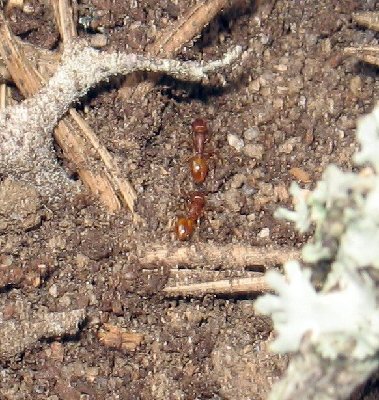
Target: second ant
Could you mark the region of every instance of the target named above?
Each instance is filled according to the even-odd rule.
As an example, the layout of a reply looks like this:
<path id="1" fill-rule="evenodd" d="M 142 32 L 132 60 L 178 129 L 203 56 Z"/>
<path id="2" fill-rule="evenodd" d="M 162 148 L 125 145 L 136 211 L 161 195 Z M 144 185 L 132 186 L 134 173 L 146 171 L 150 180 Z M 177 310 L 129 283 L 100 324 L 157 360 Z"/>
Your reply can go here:
<path id="1" fill-rule="evenodd" d="M 191 125 L 193 134 L 192 133 L 193 140 L 194 156 L 190 160 L 190 168 L 193 180 L 196 184 L 200 184 L 204 182 L 208 174 L 209 169 L 206 152 L 205 151 L 205 145 L 209 138 L 209 133 L 208 128 L 206 122 L 202 119 L 198 118 L 193 121 Z"/>

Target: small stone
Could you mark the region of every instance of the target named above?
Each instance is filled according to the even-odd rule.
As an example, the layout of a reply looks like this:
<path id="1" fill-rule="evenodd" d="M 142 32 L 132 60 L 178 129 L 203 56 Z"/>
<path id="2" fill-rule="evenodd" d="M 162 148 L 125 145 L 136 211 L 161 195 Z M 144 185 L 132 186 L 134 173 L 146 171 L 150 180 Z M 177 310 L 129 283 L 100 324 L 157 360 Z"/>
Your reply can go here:
<path id="1" fill-rule="evenodd" d="M 308 173 L 303 169 L 296 167 L 294 167 L 289 170 L 289 171 L 292 176 L 298 181 L 305 183 L 307 183 L 311 182 L 311 179 L 309 173 Z"/>
<path id="2" fill-rule="evenodd" d="M 57 298 L 58 296 L 58 289 L 56 284 L 53 284 L 48 290 L 49 293 L 52 297 Z"/>
<path id="3" fill-rule="evenodd" d="M 273 196 L 274 194 L 274 189 L 272 183 L 260 182 L 258 186 L 259 188 L 260 195 L 269 196 Z"/>
<path id="4" fill-rule="evenodd" d="M 287 189 L 285 185 L 284 184 L 280 184 L 274 188 L 274 196 L 282 202 L 286 202 L 289 198 L 289 194 Z"/>
<path id="5" fill-rule="evenodd" d="M 247 215 L 247 219 L 250 223 L 251 222 L 256 220 L 256 216 L 253 212 L 252 214 Z"/>
<path id="6" fill-rule="evenodd" d="M 100 34 L 95 34 L 91 35 L 90 39 L 90 43 L 92 47 L 97 48 L 101 48 L 106 46 L 108 42 L 108 39 L 106 35 L 104 34 L 102 34 L 98 33 Z"/>
<path id="7" fill-rule="evenodd" d="M 224 201 L 226 205 L 232 212 L 236 212 L 236 213 L 240 211 L 243 205 L 243 197 L 244 197 L 241 192 L 237 189 L 230 189 L 224 193 Z"/>
<path id="8" fill-rule="evenodd" d="M 256 139 L 259 135 L 260 132 L 259 131 L 258 127 L 254 126 L 254 127 L 249 128 L 245 130 L 244 135 L 244 139 L 247 141 L 252 141 Z"/>
<path id="9" fill-rule="evenodd" d="M 283 64 L 279 64 L 279 65 L 274 66 L 274 70 L 275 69 L 279 72 L 284 72 L 288 70 L 288 66 Z"/>
<path id="10" fill-rule="evenodd" d="M 62 344 L 62 343 L 56 341 L 50 344 L 50 358 L 56 361 L 61 362 L 63 361 L 64 357 L 64 348 Z"/>
<path id="11" fill-rule="evenodd" d="M 257 144 L 249 144 L 245 146 L 243 150 L 245 155 L 249 156 L 249 157 L 258 159 L 262 159 L 263 155 L 264 149 L 263 145 Z"/>
<path id="12" fill-rule="evenodd" d="M 289 154 L 293 151 L 294 147 L 294 143 L 292 139 L 294 138 L 290 138 L 280 145 L 279 145 L 278 149 L 279 153 L 282 153 Z"/>
<path id="13" fill-rule="evenodd" d="M 258 234 L 257 236 L 262 239 L 267 238 L 270 236 L 270 229 L 268 228 L 263 228 Z"/>
<path id="14" fill-rule="evenodd" d="M 227 137 L 228 144 L 235 149 L 240 152 L 244 147 L 245 146 L 244 142 L 245 141 L 237 136 L 238 135 L 232 134 L 228 134 Z"/>
<path id="15" fill-rule="evenodd" d="M 356 75 L 358 76 L 353 77 L 350 82 L 350 89 L 354 96 L 358 97 L 360 95 L 362 88 L 362 81 L 360 77 L 360 76 Z"/>
<path id="16" fill-rule="evenodd" d="M 260 88 L 261 87 L 259 78 L 254 80 L 249 83 L 249 90 L 255 92 L 259 92 Z"/>
<path id="17" fill-rule="evenodd" d="M 273 101 L 273 105 L 274 109 L 280 110 L 283 109 L 284 105 L 284 102 L 282 98 L 275 98 Z"/>
<path id="18" fill-rule="evenodd" d="M 245 175 L 241 174 L 238 174 L 234 175 L 230 182 L 230 184 L 231 188 L 236 189 L 238 189 L 242 187 L 245 183 L 247 179 Z"/>

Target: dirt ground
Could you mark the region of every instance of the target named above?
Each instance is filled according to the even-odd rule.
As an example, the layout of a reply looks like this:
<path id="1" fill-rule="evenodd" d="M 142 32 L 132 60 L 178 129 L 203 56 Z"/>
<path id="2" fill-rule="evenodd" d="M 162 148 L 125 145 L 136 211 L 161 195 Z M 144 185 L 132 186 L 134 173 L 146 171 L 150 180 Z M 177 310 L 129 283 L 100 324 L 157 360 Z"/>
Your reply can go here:
<path id="1" fill-rule="evenodd" d="M 375 10 L 377 1 L 337 0 L 277 0 L 267 17 L 262 16 L 259 5 L 239 1 L 216 18 L 191 45 L 186 46 L 177 58 L 182 60 L 219 59 L 227 49 L 238 44 L 249 50 L 243 61 L 226 76 L 227 85 L 222 88 L 211 85 L 221 82 L 217 76 L 206 86 L 185 83 L 165 78 L 140 102 L 123 98 L 119 93 L 120 79 L 92 91 L 78 108 L 135 187 L 138 194 L 137 210 L 144 222 L 135 227 L 127 211 L 111 215 L 89 195 L 78 196 L 72 201 L 45 206 L 29 187 L 18 188 L 24 193 L 30 190 L 28 206 L 20 212 L 23 220 L 16 225 L 9 220 L 9 198 L 0 197 L 1 219 L 0 224 L 1 268 L 20 267 L 30 275 L 0 289 L 0 321 L 16 320 L 21 324 L 31 316 L 85 308 L 86 314 L 77 333 L 54 339 L 41 337 L 15 356 L 1 360 L 0 399 L 47 399 L 51 400 L 102 399 L 194 399 L 260 400 L 265 398 L 271 386 L 286 369 L 287 357 L 271 355 L 267 348 L 272 329 L 269 319 L 254 314 L 252 296 L 167 299 L 161 290 L 169 279 L 170 270 L 159 265 L 141 266 L 135 251 L 152 243 L 174 244 L 173 221 L 185 209 L 187 196 L 194 188 L 186 163 L 192 152 L 189 139 L 191 121 L 198 116 L 206 119 L 212 132 L 209 146 L 215 154 L 210 161 L 214 165 L 203 189 L 208 192 L 206 214 L 189 245 L 237 243 L 262 246 L 283 245 L 299 247 L 305 241 L 290 225 L 272 218 L 278 206 L 291 206 L 288 188 L 291 181 L 298 179 L 303 187 L 311 189 L 331 161 L 346 169 L 352 169 L 350 157 L 356 148 L 354 132 L 357 117 L 370 111 L 379 93 L 377 68 L 340 55 L 346 46 L 378 43 L 378 34 L 352 24 L 352 12 Z M 178 19 L 195 1 L 145 0 L 79 0 L 79 34 L 91 40 L 101 32 L 109 40 L 104 48 L 141 53 L 154 39 L 156 33 Z M 15 9 L 8 17 L 14 32 L 30 43 L 50 49 L 58 47 L 59 36 L 51 11 L 43 2 L 32 1 L 26 13 Z M 142 343 L 134 351 L 123 349 L 118 341 L 112 349 L 98 339 L 106 324 L 143 335 Z M 375 399 L 375 383 L 371 382 L 356 398 Z M 228 134 L 245 145 L 240 148 L 229 145 Z M 198 270 L 214 270 L 221 266 L 197 265 Z M 34 271 L 44 271 L 36 283 Z"/>

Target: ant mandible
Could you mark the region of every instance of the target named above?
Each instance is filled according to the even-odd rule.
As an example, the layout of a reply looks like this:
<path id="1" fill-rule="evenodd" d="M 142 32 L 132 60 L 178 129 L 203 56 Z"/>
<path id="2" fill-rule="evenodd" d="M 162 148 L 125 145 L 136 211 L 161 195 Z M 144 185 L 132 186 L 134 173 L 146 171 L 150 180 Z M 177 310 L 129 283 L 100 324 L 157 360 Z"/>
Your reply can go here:
<path id="1" fill-rule="evenodd" d="M 205 143 L 209 140 L 209 135 L 208 128 L 206 123 L 203 119 L 199 118 L 193 121 L 191 125 L 193 133 L 192 135 L 193 139 L 194 156 L 190 160 L 190 168 L 193 180 L 196 184 L 200 184 L 204 182 L 208 174 L 209 169 L 205 151 Z"/>
<path id="2" fill-rule="evenodd" d="M 203 214 L 205 206 L 205 197 L 204 193 L 200 192 L 193 192 L 190 198 L 188 211 L 187 216 L 178 217 L 175 228 L 176 235 L 179 240 L 184 241 L 189 239 L 192 235 L 199 221 Z"/>

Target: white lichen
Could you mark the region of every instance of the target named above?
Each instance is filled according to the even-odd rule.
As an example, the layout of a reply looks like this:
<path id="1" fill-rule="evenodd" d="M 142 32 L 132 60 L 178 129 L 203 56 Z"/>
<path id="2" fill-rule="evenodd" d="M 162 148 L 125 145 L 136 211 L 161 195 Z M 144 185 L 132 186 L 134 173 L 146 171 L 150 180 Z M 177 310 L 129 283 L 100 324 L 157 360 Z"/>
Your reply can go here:
<path id="1" fill-rule="evenodd" d="M 353 160 L 368 167 L 357 173 L 345 172 L 333 165 L 329 166 L 312 192 L 303 190 L 296 184 L 292 185 L 291 192 L 294 197 L 295 211 L 279 210 L 276 215 L 294 222 L 302 233 L 314 226 L 315 232 L 309 243 L 303 247 L 302 255 L 304 261 L 310 264 L 311 268 L 302 268 L 298 262 L 289 262 L 284 267 L 286 278 L 277 272 L 272 271 L 267 274 L 267 281 L 277 293 L 265 295 L 256 301 L 255 306 L 258 311 L 272 316 L 277 336 L 271 347 L 276 352 L 299 354 L 292 360 L 286 379 L 273 390 L 272 399 L 282 399 L 299 397 L 310 399 L 325 399 L 344 398 L 341 393 L 347 394 L 371 372 L 379 363 L 377 355 L 379 350 L 379 273 L 379 160 L 379 106 L 371 113 L 358 121 L 357 138 L 362 147 Z M 309 375 L 323 371 L 325 378 L 312 381 L 313 388 L 309 388 Z M 339 390 L 341 377 L 346 381 L 346 386 Z"/>

